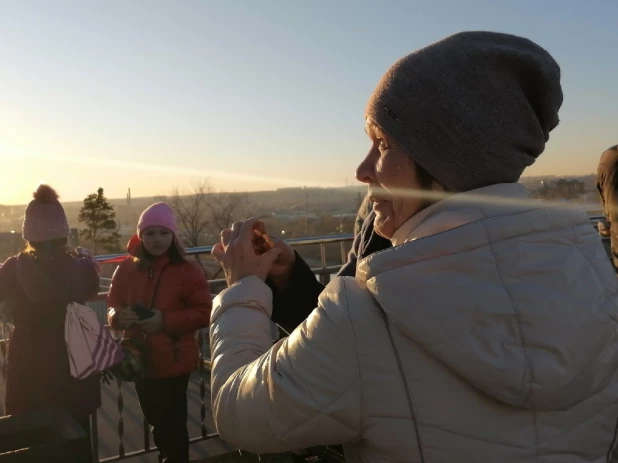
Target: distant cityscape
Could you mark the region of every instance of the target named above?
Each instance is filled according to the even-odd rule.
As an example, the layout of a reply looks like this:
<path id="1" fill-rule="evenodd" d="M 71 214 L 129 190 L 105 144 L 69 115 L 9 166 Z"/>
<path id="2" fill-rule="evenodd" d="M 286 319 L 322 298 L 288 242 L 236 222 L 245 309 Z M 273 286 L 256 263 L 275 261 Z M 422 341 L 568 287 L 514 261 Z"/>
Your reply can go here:
<path id="1" fill-rule="evenodd" d="M 237 202 L 231 219 L 236 220 L 251 216 L 261 217 L 272 234 L 288 238 L 353 233 L 356 214 L 366 191 L 366 186 L 357 185 L 337 188 L 284 188 L 273 191 L 265 191 L 228 194 L 243 196 L 243 202 Z M 600 204 L 594 175 L 565 177 L 551 176 L 521 178 L 531 199 L 574 202 L 592 213 L 600 213 Z M 156 201 L 169 199 L 164 196 L 133 198 L 129 189 L 125 198 L 108 200 L 115 208 L 121 242 L 126 243 L 133 234 L 140 214 L 146 207 Z M 25 205 L 11 206 L 0 206 L 0 261 L 19 251 L 23 244 L 21 237 L 21 227 Z M 71 244 L 79 244 L 79 230 L 81 226 L 77 219 L 83 202 L 63 202 L 72 231 Z M 212 222 L 198 238 L 197 245 L 211 245 L 219 239 L 216 221 Z"/>

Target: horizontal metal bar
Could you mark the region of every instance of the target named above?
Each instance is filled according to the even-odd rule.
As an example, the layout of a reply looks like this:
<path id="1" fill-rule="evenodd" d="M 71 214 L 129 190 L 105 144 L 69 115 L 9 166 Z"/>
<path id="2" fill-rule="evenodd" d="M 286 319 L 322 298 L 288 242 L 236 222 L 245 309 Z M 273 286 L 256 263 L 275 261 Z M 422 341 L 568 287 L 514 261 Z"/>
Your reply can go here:
<path id="1" fill-rule="evenodd" d="M 355 236 L 351 234 L 340 234 L 342 235 L 320 236 L 322 237 L 302 238 L 284 240 L 292 246 L 302 246 L 309 245 L 335 243 L 343 241 L 352 241 Z M 199 247 L 188 248 L 184 251 L 189 255 L 211 254 L 212 246 L 203 246 Z M 94 257 L 98 261 L 104 261 L 128 256 L 128 253 L 120 253 L 118 254 L 99 255 Z"/>
<path id="2" fill-rule="evenodd" d="M 309 237 L 290 239 L 284 240 L 292 246 L 301 246 L 334 243 L 345 241 L 351 241 L 355 238 L 353 234 L 340 234 L 338 235 L 333 235 L 314 237 Z M 212 246 L 203 246 L 199 247 L 188 248 L 185 250 L 188 255 L 193 255 L 208 254 L 212 251 Z M 129 253 L 120 253 L 118 254 L 112 254 L 95 256 L 95 259 L 99 261 L 109 260 L 121 257 L 126 257 Z M 596 222 L 605 218 L 603 215 L 595 215 L 590 215 L 590 222 L 596 226 Z"/>
<path id="3" fill-rule="evenodd" d="M 218 433 L 210 433 L 205 436 L 206 437 L 198 436 L 189 439 L 190 444 L 207 440 L 220 437 Z"/>
<path id="4" fill-rule="evenodd" d="M 315 275 L 324 275 L 337 274 L 341 267 L 339 264 L 335 266 L 329 266 L 322 268 L 313 268 L 312 270 Z M 95 296 L 89 299 L 89 302 L 101 301 L 105 301 L 109 292 L 101 291 Z M 216 279 L 214 280 L 208 280 L 210 285 L 213 286 L 225 285 L 226 283 L 224 279 Z"/>

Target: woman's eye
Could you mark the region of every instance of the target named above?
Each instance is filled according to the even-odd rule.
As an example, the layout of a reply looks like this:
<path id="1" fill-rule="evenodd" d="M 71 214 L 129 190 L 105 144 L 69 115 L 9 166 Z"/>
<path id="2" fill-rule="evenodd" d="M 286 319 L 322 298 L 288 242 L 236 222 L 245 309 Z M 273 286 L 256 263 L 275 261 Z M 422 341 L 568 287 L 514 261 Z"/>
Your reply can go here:
<path id="1" fill-rule="evenodd" d="M 378 142 L 378 146 L 381 151 L 384 151 L 389 149 L 385 140 L 381 139 L 379 139 Z"/>

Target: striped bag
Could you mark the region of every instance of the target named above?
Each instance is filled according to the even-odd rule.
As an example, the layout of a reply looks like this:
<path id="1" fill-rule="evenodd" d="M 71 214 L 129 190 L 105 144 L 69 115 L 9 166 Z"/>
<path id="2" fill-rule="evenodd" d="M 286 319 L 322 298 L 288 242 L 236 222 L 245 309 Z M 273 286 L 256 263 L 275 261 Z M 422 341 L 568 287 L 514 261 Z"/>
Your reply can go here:
<path id="1" fill-rule="evenodd" d="M 110 333 L 98 320 L 96 313 L 88 307 L 77 303 L 70 303 L 67 307 L 65 323 L 65 339 L 69 360 L 71 376 L 78 379 L 84 379 L 102 372 L 123 360 L 123 352 L 119 342 L 114 339 Z"/>

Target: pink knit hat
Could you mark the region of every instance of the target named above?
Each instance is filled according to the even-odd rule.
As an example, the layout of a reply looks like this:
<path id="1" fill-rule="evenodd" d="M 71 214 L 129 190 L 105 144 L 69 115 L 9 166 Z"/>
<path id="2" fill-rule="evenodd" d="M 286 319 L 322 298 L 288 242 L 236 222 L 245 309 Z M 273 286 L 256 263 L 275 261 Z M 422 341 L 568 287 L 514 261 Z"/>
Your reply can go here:
<path id="1" fill-rule="evenodd" d="M 173 210 L 167 203 L 161 202 L 152 205 L 145 210 L 140 217 L 137 228 L 137 233 L 140 238 L 145 230 L 150 227 L 156 226 L 163 227 L 171 231 L 176 237 L 177 233 L 177 228 Z"/>
<path id="2" fill-rule="evenodd" d="M 64 238 L 66 238 L 70 235 L 70 231 L 66 215 L 62 206 L 58 200 L 59 196 L 54 189 L 47 185 L 40 185 L 33 195 L 34 199 L 29 204 L 26 209 L 22 229 L 22 235 L 24 239 L 29 242 L 41 242 Z"/>

